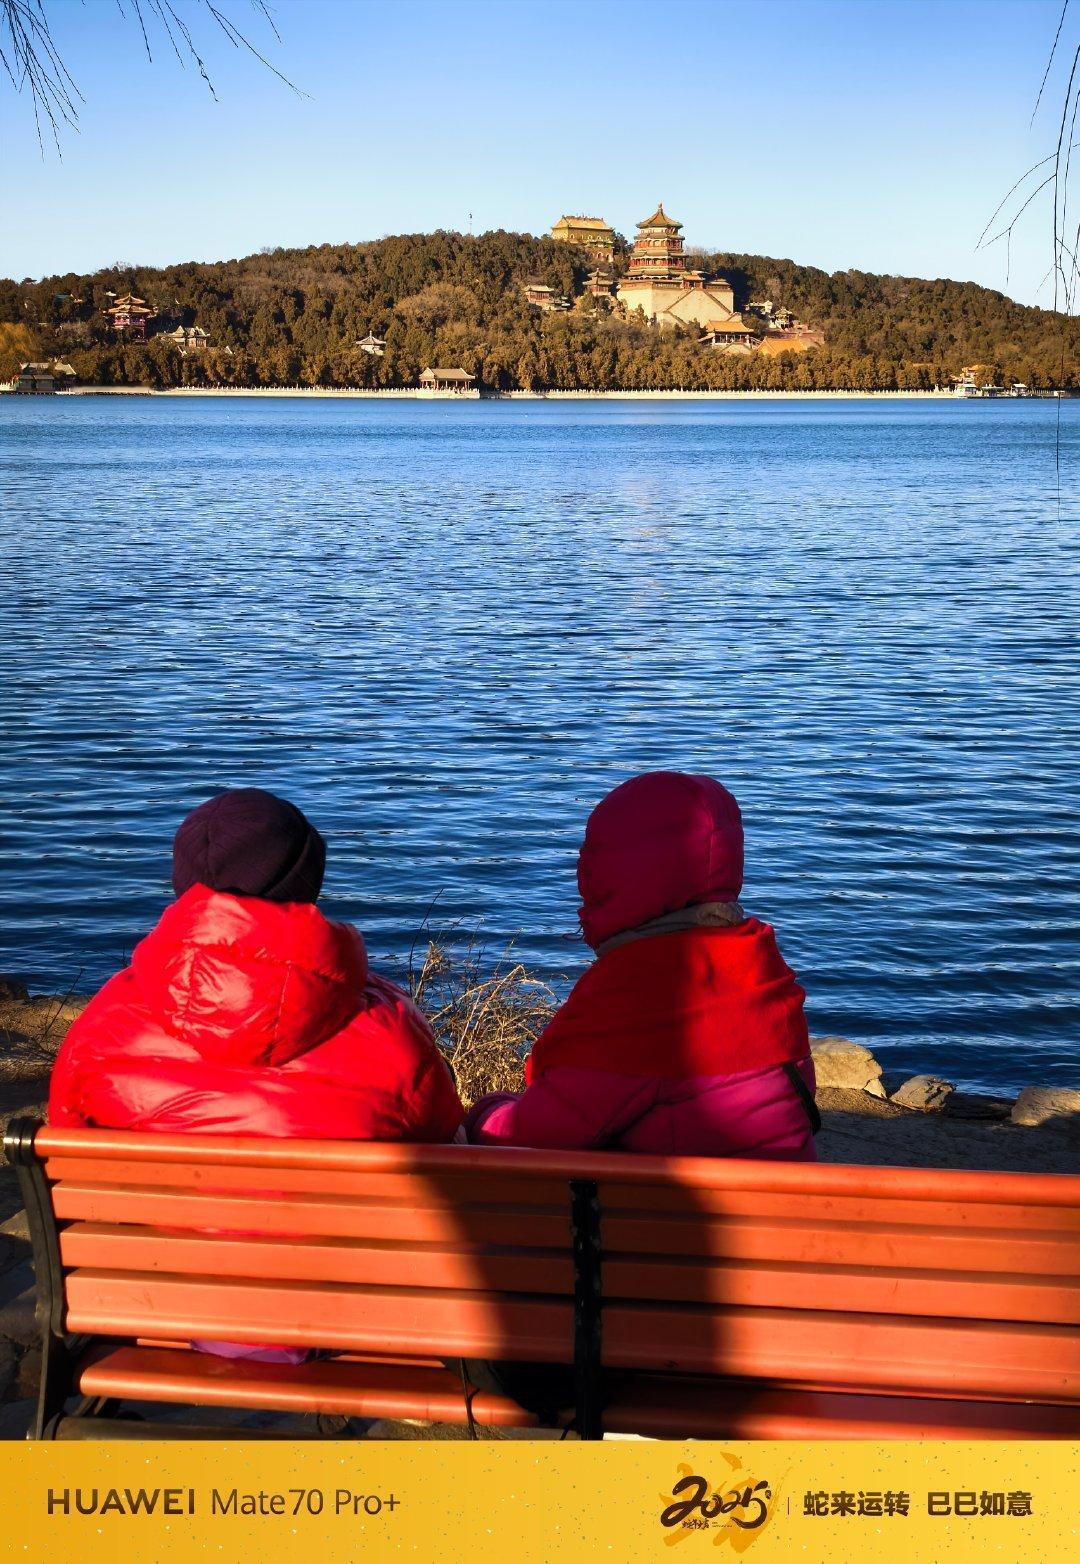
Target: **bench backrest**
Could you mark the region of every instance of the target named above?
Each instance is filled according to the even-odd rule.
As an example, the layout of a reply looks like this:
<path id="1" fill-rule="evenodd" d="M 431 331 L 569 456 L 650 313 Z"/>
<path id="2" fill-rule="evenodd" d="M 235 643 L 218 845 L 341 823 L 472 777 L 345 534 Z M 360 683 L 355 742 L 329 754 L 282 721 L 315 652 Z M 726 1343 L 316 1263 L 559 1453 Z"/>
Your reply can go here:
<path id="1" fill-rule="evenodd" d="M 1059 1403 L 1080 1401 L 1080 1178 L 1062 1176 L 556 1153 L 523 1150 L 161 1136 L 42 1128 L 33 1142 L 59 1228 L 63 1329 L 97 1336 L 298 1345 L 385 1356 L 454 1355 L 572 1363 L 584 1330 L 601 1337 L 605 1366 L 712 1374 L 780 1385 Z"/>

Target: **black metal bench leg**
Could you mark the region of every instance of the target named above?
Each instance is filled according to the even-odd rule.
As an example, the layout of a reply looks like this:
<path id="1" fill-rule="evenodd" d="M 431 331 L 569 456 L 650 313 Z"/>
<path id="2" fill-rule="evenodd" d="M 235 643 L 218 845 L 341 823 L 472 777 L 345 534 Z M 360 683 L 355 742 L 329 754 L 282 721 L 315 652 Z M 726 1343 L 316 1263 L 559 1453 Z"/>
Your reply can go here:
<path id="1" fill-rule="evenodd" d="M 600 1207 L 597 1184 L 593 1181 L 575 1180 L 571 1182 L 571 1226 L 574 1272 L 574 1358 L 577 1393 L 576 1426 L 581 1440 L 603 1439 L 602 1370 L 602 1279 Z"/>
<path id="2" fill-rule="evenodd" d="M 37 1119 L 22 1117 L 11 1121 L 2 1141 L 6 1160 L 16 1168 L 33 1247 L 36 1294 L 36 1320 L 41 1336 L 41 1367 L 37 1408 L 28 1438 L 48 1438 L 74 1389 L 75 1357 L 63 1332 L 63 1276 L 58 1233 L 44 1170 L 34 1151 L 34 1138 L 41 1125 Z"/>

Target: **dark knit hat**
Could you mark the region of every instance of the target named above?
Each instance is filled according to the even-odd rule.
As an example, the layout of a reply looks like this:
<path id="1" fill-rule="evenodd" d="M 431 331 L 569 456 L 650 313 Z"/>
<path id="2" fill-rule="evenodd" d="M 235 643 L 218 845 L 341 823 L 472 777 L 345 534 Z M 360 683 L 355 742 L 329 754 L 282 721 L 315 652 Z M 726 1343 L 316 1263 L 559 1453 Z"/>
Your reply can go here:
<path id="1" fill-rule="evenodd" d="M 325 870 L 325 840 L 298 808 L 266 791 L 252 788 L 227 791 L 205 802 L 189 814 L 178 829 L 173 844 L 173 888 L 178 896 L 197 883 L 218 891 L 282 902 L 316 902 Z"/>

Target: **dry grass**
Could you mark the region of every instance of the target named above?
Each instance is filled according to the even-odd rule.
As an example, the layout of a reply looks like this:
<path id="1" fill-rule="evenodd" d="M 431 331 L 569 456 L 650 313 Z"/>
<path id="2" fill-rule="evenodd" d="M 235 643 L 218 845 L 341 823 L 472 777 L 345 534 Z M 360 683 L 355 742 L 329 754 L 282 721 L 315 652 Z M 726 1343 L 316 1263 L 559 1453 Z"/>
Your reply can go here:
<path id="1" fill-rule="evenodd" d="M 39 996 L 32 999 L 0 998 L 0 1081 L 45 1078 L 49 1075 L 57 1051 L 70 1026 L 88 1003 L 87 999 L 68 996 Z"/>
<path id="2" fill-rule="evenodd" d="M 523 1061 L 539 1033 L 550 1019 L 559 1001 L 550 986 L 530 976 L 521 963 L 504 961 L 490 968 L 482 945 L 474 935 L 456 943 L 454 934 L 429 939 L 422 961 L 409 960 L 409 985 L 414 998 L 424 1011 L 456 1077 L 459 1094 L 466 1108 L 490 1091 L 520 1091 L 524 1088 Z"/>

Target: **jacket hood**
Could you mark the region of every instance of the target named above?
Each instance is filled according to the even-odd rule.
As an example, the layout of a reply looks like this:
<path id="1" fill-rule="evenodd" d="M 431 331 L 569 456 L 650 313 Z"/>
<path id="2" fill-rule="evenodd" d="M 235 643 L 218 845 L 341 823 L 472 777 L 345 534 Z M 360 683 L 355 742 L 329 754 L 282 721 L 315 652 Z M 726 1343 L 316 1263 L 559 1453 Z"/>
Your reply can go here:
<path id="1" fill-rule="evenodd" d="M 189 1043 L 207 1060 L 227 1066 L 281 1065 L 319 1045 L 345 1025 L 362 1008 L 368 968 L 364 944 L 358 932 L 347 925 L 330 922 L 313 904 L 275 902 L 217 892 L 197 883 L 166 909 L 155 929 L 134 949 L 132 969 L 145 1003 L 167 1031 Z"/>
<path id="2" fill-rule="evenodd" d="M 719 783 L 710 777 L 664 771 L 643 774 L 618 786 L 590 814 L 578 862 L 577 879 L 582 900 L 580 918 L 586 940 L 594 948 L 615 935 L 696 903 L 736 901 L 743 881 L 743 828 L 737 800 Z"/>

